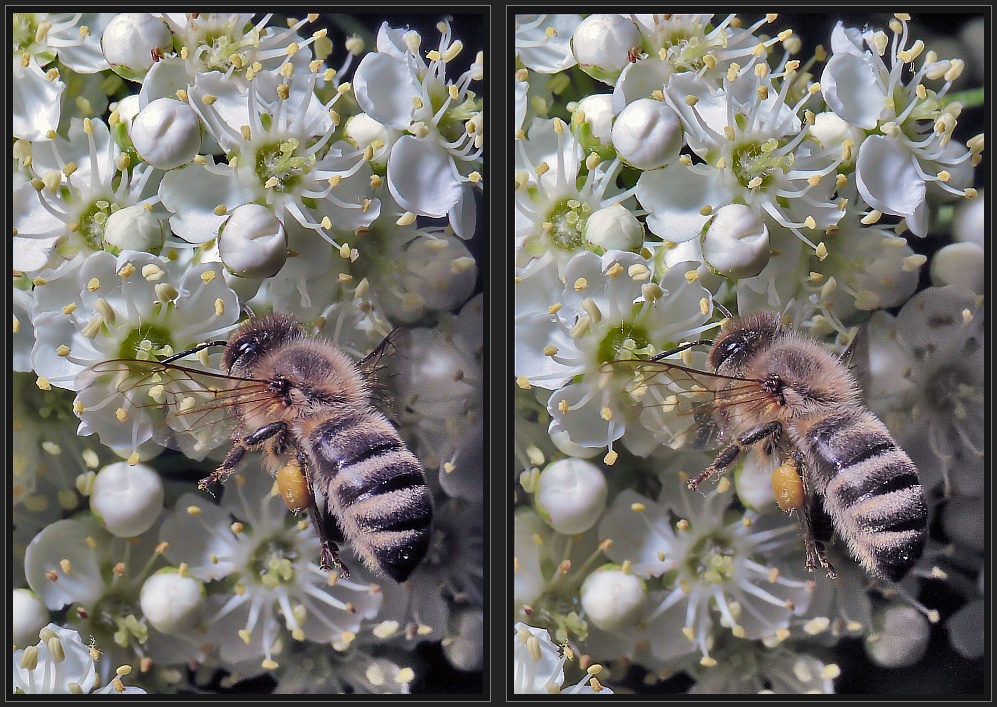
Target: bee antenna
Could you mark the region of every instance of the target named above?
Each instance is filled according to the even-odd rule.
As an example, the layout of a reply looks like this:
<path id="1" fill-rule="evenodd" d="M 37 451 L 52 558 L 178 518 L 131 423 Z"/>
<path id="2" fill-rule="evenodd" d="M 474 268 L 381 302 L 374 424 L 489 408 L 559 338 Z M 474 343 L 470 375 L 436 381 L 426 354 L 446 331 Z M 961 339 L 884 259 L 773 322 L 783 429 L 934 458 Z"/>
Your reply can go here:
<path id="1" fill-rule="evenodd" d="M 159 363 L 170 363 L 176 360 L 198 352 L 204 349 L 215 346 L 225 346 L 229 343 L 226 341 L 213 341 L 200 344 L 190 349 L 183 351 L 161 360 Z"/>
<path id="2" fill-rule="evenodd" d="M 719 310 L 724 316 L 725 318 L 730 319 L 734 318 L 731 312 L 723 305 L 715 299 L 713 299 L 713 303 L 715 308 Z"/>
<path id="3" fill-rule="evenodd" d="M 256 316 L 252 308 L 247 304 L 243 304 L 242 311 L 248 318 L 252 319 L 256 317 Z"/>

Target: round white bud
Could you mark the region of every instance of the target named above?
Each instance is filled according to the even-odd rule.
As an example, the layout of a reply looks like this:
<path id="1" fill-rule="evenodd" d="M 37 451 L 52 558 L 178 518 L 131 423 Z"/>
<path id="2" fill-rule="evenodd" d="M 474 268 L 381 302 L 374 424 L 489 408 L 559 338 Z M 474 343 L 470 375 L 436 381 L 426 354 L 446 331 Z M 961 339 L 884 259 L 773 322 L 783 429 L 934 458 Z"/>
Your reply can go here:
<path id="1" fill-rule="evenodd" d="M 572 51 L 581 69 L 594 78 L 610 85 L 614 85 L 622 70 L 629 62 L 629 52 L 634 49 L 640 49 L 642 41 L 641 33 L 631 20 L 618 14 L 593 14 L 586 18 L 576 27 L 571 40 Z"/>
<path id="2" fill-rule="evenodd" d="M 760 273 L 770 259 L 769 233 L 767 227 L 760 217 L 747 206 L 740 204 L 728 204 L 717 210 L 710 222 L 702 241 L 702 252 L 704 260 L 713 270 L 722 275 L 737 279 L 752 277 Z"/>
<path id="3" fill-rule="evenodd" d="M 386 165 L 391 147 L 400 134 L 397 130 L 391 129 L 375 120 L 365 113 L 360 113 L 348 119 L 344 129 L 344 134 L 348 141 L 362 150 L 377 140 L 383 141 L 383 145 L 374 151 L 370 162 L 372 167 L 381 173 Z"/>
<path id="4" fill-rule="evenodd" d="M 674 110 L 663 102 L 646 98 L 642 98 L 629 103 L 617 116 L 612 129 L 612 142 L 617 153 L 625 163 L 642 170 L 652 170 L 666 165 L 678 158 L 683 142 L 681 122 Z"/>
<path id="5" fill-rule="evenodd" d="M 926 617 L 918 610 L 910 606 L 894 604 L 874 614 L 873 623 L 875 630 L 864 638 L 866 652 L 874 663 L 883 667 L 896 668 L 913 665 L 925 655 L 930 635 L 930 626 Z"/>
<path id="6" fill-rule="evenodd" d="M 106 26 L 101 39 L 101 48 L 105 58 L 113 71 L 127 80 L 140 81 L 155 62 L 154 54 L 162 55 L 172 50 L 172 34 L 167 24 L 162 20 L 147 13 L 121 13 L 112 19 Z"/>
<path id="7" fill-rule="evenodd" d="M 206 595 L 202 582 L 190 576 L 181 576 L 175 568 L 167 568 L 149 577 L 141 587 L 139 601 L 144 616 L 155 629 L 165 634 L 181 634 L 190 632 L 199 624 L 203 616 L 206 604 Z"/>
<path id="8" fill-rule="evenodd" d="M 153 526 L 163 509 L 164 489 L 160 475 L 151 467 L 140 463 L 133 466 L 123 461 L 105 466 L 95 477 L 90 498 L 91 509 L 112 535 L 125 538 L 138 536 Z"/>
<path id="9" fill-rule="evenodd" d="M 580 589 L 580 600 L 587 619 L 600 629 L 608 631 L 623 629 L 634 625 L 643 615 L 647 597 L 646 587 L 642 579 L 630 572 L 624 572 L 618 565 L 606 565 L 586 577 Z"/>
<path id="10" fill-rule="evenodd" d="M 634 252 L 640 248 L 644 239 L 644 230 L 642 225 L 631 211 L 619 204 L 613 204 L 596 211 L 589 216 L 584 227 L 584 237 L 588 242 L 605 250 L 621 250 Z"/>
<path id="11" fill-rule="evenodd" d="M 974 242 L 960 242 L 946 245 L 933 255 L 931 263 L 930 272 L 932 284 L 936 286 L 955 285 L 971 290 L 979 294 L 983 294 L 984 280 L 985 254 L 984 248 Z"/>
<path id="12" fill-rule="evenodd" d="M 37 644 L 39 638 L 39 631 L 49 623 L 50 617 L 48 609 L 39 597 L 29 589 L 15 588 L 13 591 L 11 611 L 12 623 L 12 638 L 14 646 L 21 648 Z"/>
<path id="13" fill-rule="evenodd" d="M 146 251 L 155 254 L 159 254 L 165 241 L 166 233 L 162 221 L 142 205 L 135 205 L 122 208 L 110 214 L 105 224 L 104 233 L 104 249 L 116 255 L 122 250 Z"/>
<path id="14" fill-rule="evenodd" d="M 158 169 L 168 170 L 187 164 L 197 156 L 201 146 L 201 130 L 198 116 L 190 105 L 175 99 L 165 97 L 156 99 L 145 106 L 132 121 L 130 135 L 133 145 L 142 159 Z"/>
<path id="15" fill-rule="evenodd" d="M 483 611 L 479 608 L 465 608 L 458 613 L 454 622 L 456 630 L 443 641 L 444 652 L 451 664 L 459 670 L 467 672 L 480 670 L 483 664 Z"/>
<path id="16" fill-rule="evenodd" d="M 593 526 L 598 520 L 605 508 L 608 489 L 603 473 L 596 465 L 583 459 L 572 458 L 555 461 L 543 470 L 537 482 L 535 501 L 537 510 L 542 519 L 556 531 L 569 535 L 584 532 Z"/>
<path id="17" fill-rule="evenodd" d="M 584 97 L 579 101 L 575 110 L 575 114 L 580 112 L 584 117 L 584 121 L 580 126 L 572 121 L 572 125 L 578 138 L 585 147 L 592 149 L 596 149 L 611 142 L 611 136 L 614 114 L 612 107 L 612 94 L 597 93 Z"/>
<path id="18" fill-rule="evenodd" d="M 233 210 L 220 229 L 218 241 L 220 259 L 229 271 L 240 277 L 261 279 L 273 276 L 280 271 L 287 259 L 287 240 L 284 228 L 277 216 L 270 209 L 258 204 L 244 204 Z"/>

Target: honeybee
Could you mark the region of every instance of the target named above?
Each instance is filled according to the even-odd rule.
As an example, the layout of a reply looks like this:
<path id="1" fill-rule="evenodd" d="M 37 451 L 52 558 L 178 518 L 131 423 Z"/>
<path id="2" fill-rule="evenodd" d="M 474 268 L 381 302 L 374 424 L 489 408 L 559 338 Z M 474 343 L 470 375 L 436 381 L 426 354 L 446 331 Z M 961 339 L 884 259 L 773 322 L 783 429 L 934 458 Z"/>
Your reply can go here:
<path id="1" fill-rule="evenodd" d="M 369 378 L 386 348 L 397 338 L 397 329 L 358 364 L 325 339 L 308 335 L 292 315 L 275 313 L 247 320 L 225 341 L 208 342 L 158 362 L 126 360 L 103 361 L 90 369 L 91 379 L 110 376 L 115 390 L 128 396 L 136 407 L 168 406 L 172 425 L 183 431 L 211 437 L 228 428 L 234 443 L 217 469 L 198 483 L 202 491 L 232 474 L 248 451 L 262 451 L 266 465 L 276 477 L 277 488 L 291 512 L 307 511 L 322 545 L 320 565 L 325 571 L 337 567 L 344 577 L 350 576 L 337 551 L 345 539 L 369 568 L 402 583 L 427 553 L 431 534 L 432 506 L 422 467 L 389 420 L 373 406 Z M 212 346 L 223 346 L 221 374 L 209 373 L 172 362 Z"/>
<path id="2" fill-rule="evenodd" d="M 773 492 L 781 509 L 798 514 L 805 538 L 807 570 L 814 571 L 819 564 L 831 579 L 837 576 L 825 553 L 834 531 L 844 540 L 852 556 L 874 577 L 896 582 L 904 577 L 921 555 L 927 535 L 927 511 L 915 464 L 893 439 L 885 425 L 862 403 L 860 386 L 843 359 L 836 356 L 811 337 L 783 325 L 777 314 L 760 312 L 726 320 L 715 340 L 692 342 L 648 360 L 615 361 L 608 365 L 610 371 L 634 373 L 629 390 L 645 392 L 653 385 L 665 385 L 667 406 L 679 410 L 687 400 L 682 416 L 694 421 L 685 430 L 678 424 L 675 447 L 693 444 L 720 448 L 715 460 L 688 484 L 691 489 L 724 472 L 746 449 L 753 448 L 781 463 L 772 474 Z M 710 345 L 705 372 L 662 359 L 697 345 Z"/>

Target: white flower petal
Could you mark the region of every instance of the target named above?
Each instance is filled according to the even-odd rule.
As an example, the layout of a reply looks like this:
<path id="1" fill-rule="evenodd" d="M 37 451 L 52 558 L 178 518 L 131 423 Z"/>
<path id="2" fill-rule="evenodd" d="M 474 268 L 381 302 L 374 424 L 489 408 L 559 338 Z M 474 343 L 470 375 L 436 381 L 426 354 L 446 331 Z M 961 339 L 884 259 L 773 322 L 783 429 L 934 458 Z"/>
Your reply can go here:
<path id="1" fill-rule="evenodd" d="M 916 210 L 923 205 L 926 191 L 925 183 L 918 173 L 914 156 L 905 147 L 900 140 L 876 135 L 867 138 L 861 145 L 856 165 L 856 173 L 858 190 L 867 203 L 874 208 L 887 213 L 906 217 L 914 215 Z"/>
<path id="2" fill-rule="evenodd" d="M 387 175 L 389 190 L 401 207 L 420 215 L 442 219 L 460 201 L 462 194 L 462 182 L 455 176 L 451 156 L 442 146 L 430 140 L 423 140 L 407 135 L 400 138 L 394 146 L 389 161 Z"/>
<path id="3" fill-rule="evenodd" d="M 875 128 L 884 109 L 884 95 L 870 55 L 858 55 L 847 53 L 833 55 L 821 75 L 821 91 L 828 106 L 840 117 L 846 121 L 867 130 Z"/>
<path id="4" fill-rule="evenodd" d="M 380 123 L 402 130 L 410 126 L 414 99 L 421 96 L 418 83 L 413 77 L 405 61 L 383 53 L 367 53 L 358 66 L 353 81 L 354 92 L 358 103 L 364 111 Z"/>

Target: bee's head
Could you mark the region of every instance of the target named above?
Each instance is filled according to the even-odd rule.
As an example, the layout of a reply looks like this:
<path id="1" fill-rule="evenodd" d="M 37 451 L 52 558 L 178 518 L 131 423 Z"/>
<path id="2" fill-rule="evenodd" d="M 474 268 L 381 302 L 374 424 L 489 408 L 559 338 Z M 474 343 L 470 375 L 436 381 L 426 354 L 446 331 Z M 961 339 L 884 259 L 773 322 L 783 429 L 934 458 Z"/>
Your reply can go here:
<path id="1" fill-rule="evenodd" d="M 722 328 L 710 351 L 708 361 L 713 370 L 730 372 L 738 370 L 755 353 L 768 346 L 783 333 L 783 327 L 778 315 L 770 312 L 761 311 L 728 321 Z"/>
<path id="2" fill-rule="evenodd" d="M 305 336 L 301 326 L 292 315 L 275 312 L 264 316 L 250 319 L 243 323 L 230 339 L 224 351 L 222 363 L 225 371 L 250 377 L 257 362 L 265 355 L 275 350 L 286 342 Z"/>

